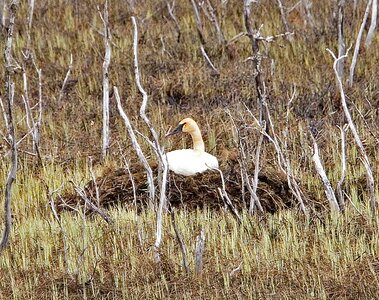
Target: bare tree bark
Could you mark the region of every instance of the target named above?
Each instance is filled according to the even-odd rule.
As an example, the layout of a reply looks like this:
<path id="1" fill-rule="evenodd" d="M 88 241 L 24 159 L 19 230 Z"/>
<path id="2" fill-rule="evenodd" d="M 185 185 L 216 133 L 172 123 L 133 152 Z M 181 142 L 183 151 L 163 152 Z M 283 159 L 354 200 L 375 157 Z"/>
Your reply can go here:
<path id="1" fill-rule="evenodd" d="M 9 239 L 12 224 L 11 205 L 11 195 L 13 183 L 16 177 L 17 169 L 17 146 L 15 128 L 13 118 L 13 100 L 14 96 L 13 69 L 14 68 L 13 63 L 12 48 L 13 34 L 16 15 L 19 3 L 19 0 L 13 0 L 9 8 L 9 24 L 7 30 L 7 34 L 5 50 L 5 67 L 6 71 L 5 77 L 6 79 L 5 86 L 7 102 L 7 115 L 9 130 L 9 139 L 11 142 L 11 166 L 5 187 L 4 212 L 4 229 L 2 239 L 0 245 L 0 253 L 7 247 Z"/>
<path id="2" fill-rule="evenodd" d="M 366 38 L 365 45 L 366 47 L 370 46 L 371 43 L 373 38 L 374 32 L 376 28 L 377 22 L 378 6 L 378 2 L 377 0 L 373 0 L 372 4 L 372 8 L 371 21 L 368 33 Z"/>
<path id="3" fill-rule="evenodd" d="M 344 31 L 344 16 L 345 0 L 338 0 L 338 17 L 337 21 L 338 35 L 338 56 L 340 57 L 344 55 L 345 53 Z M 337 66 L 337 70 L 340 78 L 343 80 L 344 74 L 344 60 L 340 60 Z M 337 88 L 338 86 L 338 80 L 337 82 Z"/>
<path id="4" fill-rule="evenodd" d="M 29 58 L 31 54 L 31 31 L 33 18 L 34 8 L 34 0 L 28 0 L 28 16 L 27 23 L 28 21 L 27 30 L 27 39 L 26 54 L 26 58 Z"/>
<path id="5" fill-rule="evenodd" d="M 110 141 L 109 134 L 109 76 L 108 69 L 110 64 L 111 56 L 111 52 L 110 33 L 108 15 L 108 0 L 106 0 L 104 5 L 104 9 L 103 16 L 99 11 L 101 19 L 102 19 L 104 27 L 104 38 L 105 54 L 102 71 L 103 71 L 103 135 L 102 152 L 102 156 L 104 160 L 108 152 L 109 146 L 109 139 Z"/>
<path id="6" fill-rule="evenodd" d="M 372 0 L 368 0 L 363 20 L 357 37 L 353 55 L 352 62 L 350 67 L 349 84 L 351 88 L 353 86 L 354 74 L 359 52 L 361 40 L 368 16 L 370 7 L 372 2 Z M 339 57 L 340 58 L 335 60 L 337 61 L 340 59 L 342 59 L 345 57 L 344 55 Z"/>
<path id="7" fill-rule="evenodd" d="M 339 76 L 338 77 L 337 66 L 338 60 L 342 59 L 347 57 L 348 52 L 341 57 L 337 58 L 333 52 L 329 49 L 326 50 L 331 54 L 334 59 L 333 68 L 335 72 L 339 85 L 340 92 L 341 98 L 341 102 L 344 112 L 346 118 L 348 122 L 348 125 L 353 135 L 355 142 L 357 145 L 362 158 L 363 163 L 366 169 L 366 172 L 368 185 L 370 201 L 370 206 L 372 211 L 375 212 L 377 207 L 377 201 L 375 195 L 375 182 L 370 162 L 367 154 L 360 137 L 353 121 L 349 110 L 347 104 L 344 91 L 342 82 Z"/>
<path id="8" fill-rule="evenodd" d="M 244 20 L 246 31 L 251 43 L 252 51 L 252 59 L 253 67 L 255 74 L 255 83 L 258 99 L 259 117 L 259 121 L 261 125 L 263 120 L 265 121 L 266 127 L 266 132 L 268 133 L 271 126 L 270 122 L 265 109 L 264 110 L 264 105 L 267 97 L 264 82 L 263 75 L 260 67 L 261 63 L 262 56 L 260 52 L 259 41 L 256 37 L 251 26 L 250 20 L 251 14 L 251 6 L 254 0 L 244 0 Z M 248 106 L 252 107 L 251 102 Z"/>

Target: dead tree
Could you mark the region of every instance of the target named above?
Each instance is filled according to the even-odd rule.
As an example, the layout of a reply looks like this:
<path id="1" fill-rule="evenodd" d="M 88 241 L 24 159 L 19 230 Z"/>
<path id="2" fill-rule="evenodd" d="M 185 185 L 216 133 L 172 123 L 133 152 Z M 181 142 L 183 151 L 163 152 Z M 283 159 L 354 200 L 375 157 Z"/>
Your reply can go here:
<path id="1" fill-rule="evenodd" d="M 267 98 L 261 66 L 261 62 L 262 56 L 260 52 L 259 40 L 258 37 L 253 30 L 250 22 L 251 12 L 251 7 L 254 0 L 244 0 L 244 20 L 246 31 L 251 43 L 252 53 L 251 59 L 255 75 L 255 85 L 258 99 L 259 119 L 261 125 L 263 120 L 266 125 L 266 131 L 268 132 L 270 127 L 271 127 L 268 116 L 264 108 L 264 104 Z"/>
<path id="2" fill-rule="evenodd" d="M 140 115 L 143 120 L 149 129 L 153 139 L 153 143 L 150 142 L 158 160 L 158 178 L 160 190 L 160 195 L 156 221 L 156 239 L 154 247 L 154 255 L 156 263 L 161 263 L 160 254 L 160 246 L 162 239 L 162 233 L 163 229 L 162 220 L 163 209 L 166 208 L 166 187 L 168 171 L 168 166 L 167 159 L 165 155 L 164 150 L 160 145 L 158 135 L 155 130 L 151 122 L 146 114 L 146 110 L 148 102 L 148 97 L 147 93 L 143 88 L 140 80 L 140 76 L 138 60 L 138 29 L 135 17 L 132 17 L 133 26 L 134 30 L 133 47 L 134 59 L 134 68 L 135 72 L 136 84 L 139 90 L 143 97 L 143 100 L 140 109 Z"/>
<path id="3" fill-rule="evenodd" d="M 195 0 L 191 0 L 192 8 L 193 6 L 193 11 L 195 16 L 195 20 L 197 28 L 197 33 L 199 38 L 200 44 L 200 49 L 203 56 L 208 66 L 211 70 L 214 75 L 219 75 L 219 72 L 212 62 L 207 53 L 205 47 L 205 41 L 203 29 L 203 24 L 201 20 L 200 14 L 196 3 Z"/>
<path id="4" fill-rule="evenodd" d="M 103 38 L 104 39 L 105 53 L 103 65 L 102 69 L 103 75 L 103 135 L 102 150 L 102 154 L 103 160 L 106 156 L 109 148 L 109 97 L 109 75 L 108 70 L 110 63 L 111 55 L 110 32 L 109 28 L 108 11 L 108 1 L 106 0 L 104 5 L 104 9 L 103 16 L 99 10 L 101 19 L 102 19 L 104 27 Z"/>
<path id="5" fill-rule="evenodd" d="M 277 0 L 278 6 L 280 13 L 282 21 L 283 24 L 286 32 L 289 32 L 290 30 L 290 29 L 287 18 L 287 13 L 285 11 L 281 0 Z M 293 37 L 290 35 L 286 38 L 290 41 L 291 41 Z"/>
<path id="6" fill-rule="evenodd" d="M 366 173 L 369 193 L 370 201 L 370 206 L 372 211 L 375 212 L 377 207 L 377 201 L 375 195 L 375 182 L 373 173 L 371 165 L 366 151 L 353 120 L 348 107 L 344 91 L 342 82 L 339 76 L 338 77 L 337 66 L 338 60 L 342 59 L 347 57 L 349 49 L 343 57 L 336 57 L 334 53 L 328 49 L 327 50 L 332 56 L 334 60 L 333 66 L 339 85 L 339 89 L 341 98 L 341 102 L 345 116 L 347 120 L 348 125 L 353 135 L 356 144 L 362 157 L 362 162 L 366 169 Z"/>
<path id="7" fill-rule="evenodd" d="M 8 244 L 12 224 L 11 205 L 11 192 L 13 183 L 16 177 L 17 167 L 17 146 L 15 129 L 13 117 L 13 105 L 14 91 L 13 74 L 15 66 L 12 54 L 12 46 L 14 26 L 16 14 L 18 8 L 19 2 L 18 0 L 13 0 L 9 8 L 9 24 L 7 30 L 7 35 L 5 49 L 5 77 L 6 81 L 5 84 L 7 107 L 8 133 L 11 144 L 11 166 L 5 187 L 4 215 L 4 229 L 2 239 L 0 245 L 0 253 L 4 250 Z"/>

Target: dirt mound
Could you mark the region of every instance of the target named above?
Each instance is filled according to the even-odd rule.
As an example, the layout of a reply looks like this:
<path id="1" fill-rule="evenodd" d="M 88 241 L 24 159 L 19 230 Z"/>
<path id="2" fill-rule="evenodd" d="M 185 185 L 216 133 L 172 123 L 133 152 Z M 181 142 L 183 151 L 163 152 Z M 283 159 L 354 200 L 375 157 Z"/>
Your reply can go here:
<path id="1" fill-rule="evenodd" d="M 146 174 L 143 169 L 134 166 L 129 173 L 126 169 L 109 170 L 95 180 L 96 185 L 92 180 L 88 182 L 84 188 L 86 196 L 94 203 L 99 203 L 100 207 L 107 208 L 118 203 L 128 206 L 136 205 L 141 208 L 147 205 L 148 193 L 148 188 L 146 178 Z M 167 196 L 171 205 L 175 207 L 185 207 L 190 209 L 201 208 L 206 206 L 216 210 L 227 206 L 223 199 L 219 194 L 218 190 L 222 185 L 220 174 L 216 172 L 209 171 L 195 176 L 186 177 L 170 173 L 168 181 Z M 265 211 L 270 212 L 274 212 L 278 210 L 294 207 L 298 205 L 289 188 L 285 175 L 274 171 L 262 170 L 259 176 L 259 182 L 257 192 L 258 196 Z M 237 166 L 232 167 L 230 165 L 224 173 L 226 190 L 234 206 L 238 209 L 249 207 L 250 197 L 248 189 L 242 186 L 241 175 Z M 58 209 L 70 209 L 69 206 L 84 205 L 83 199 L 74 192 L 68 192 L 58 202 Z M 97 192 L 99 196 L 99 202 L 97 202 Z M 154 174 L 156 174 L 156 168 L 154 168 Z M 252 170 L 249 174 L 253 174 Z"/>

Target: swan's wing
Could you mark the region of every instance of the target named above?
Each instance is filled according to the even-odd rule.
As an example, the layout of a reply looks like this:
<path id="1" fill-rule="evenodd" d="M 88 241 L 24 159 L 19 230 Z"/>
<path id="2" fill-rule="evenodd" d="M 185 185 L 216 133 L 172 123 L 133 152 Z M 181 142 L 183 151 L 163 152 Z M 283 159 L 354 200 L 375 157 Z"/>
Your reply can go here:
<path id="1" fill-rule="evenodd" d="M 212 169 L 217 169 L 219 168 L 219 164 L 217 158 L 214 156 L 208 153 L 204 153 L 203 155 L 204 159 L 204 162 L 207 167 L 207 168 Z"/>
<path id="2" fill-rule="evenodd" d="M 196 152 L 191 149 L 183 149 L 181 150 L 177 150 L 169 152 L 166 154 L 169 167 L 170 170 L 177 174 L 188 176 L 194 175 L 197 173 L 201 173 L 207 170 L 207 168 L 201 156 L 198 152 Z"/>

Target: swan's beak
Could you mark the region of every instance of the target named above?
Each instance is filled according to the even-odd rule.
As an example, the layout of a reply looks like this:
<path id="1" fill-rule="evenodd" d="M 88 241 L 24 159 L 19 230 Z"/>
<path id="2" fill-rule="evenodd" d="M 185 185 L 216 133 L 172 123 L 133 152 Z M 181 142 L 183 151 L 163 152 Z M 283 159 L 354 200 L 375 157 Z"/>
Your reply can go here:
<path id="1" fill-rule="evenodd" d="M 167 134 L 166 133 L 166 137 L 182 132 L 182 127 L 183 129 L 184 124 L 179 124 L 174 130 Z"/>

